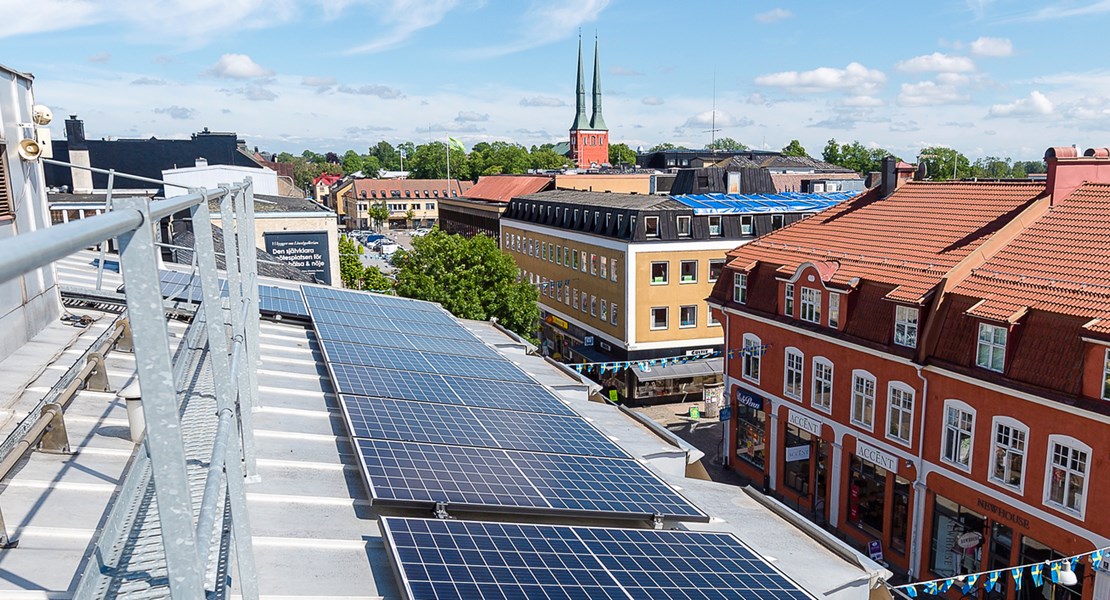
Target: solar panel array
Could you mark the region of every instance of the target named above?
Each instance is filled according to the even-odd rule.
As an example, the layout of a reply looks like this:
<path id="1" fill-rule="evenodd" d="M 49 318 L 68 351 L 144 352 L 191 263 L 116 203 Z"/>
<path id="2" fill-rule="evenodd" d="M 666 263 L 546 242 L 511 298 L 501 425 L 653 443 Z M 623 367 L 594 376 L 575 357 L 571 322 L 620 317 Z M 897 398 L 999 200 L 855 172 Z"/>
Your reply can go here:
<path id="1" fill-rule="evenodd" d="M 772 600 L 815 600 L 809 594 L 731 534 L 685 531 L 626 529 L 382 517 L 382 529 L 393 560 L 402 577 L 406 599 L 415 600 L 438 600 L 448 598 L 724 599 L 753 598 Z"/>
<path id="2" fill-rule="evenodd" d="M 375 503 L 428 508 L 441 503 L 470 510 L 537 512 L 560 515 L 589 514 L 629 518 L 667 517 L 705 521 L 707 516 L 504 356 L 480 340 L 435 305 L 400 298 L 306 286 L 302 290 L 373 499 Z M 423 329 L 414 325 L 437 324 Z"/>
<path id="3" fill-rule="evenodd" d="M 859 194 L 858 191 L 821 193 L 784 192 L 773 194 L 726 194 L 720 193 L 676 195 L 673 199 L 693 209 L 695 214 L 714 214 L 739 213 L 748 214 L 802 212 L 811 212 L 823 210 Z"/>
<path id="4" fill-rule="evenodd" d="M 266 285 L 258 285 L 260 312 L 300 318 L 308 318 L 308 312 L 300 290 Z M 200 302 L 201 296 L 200 279 L 199 275 L 167 270 L 160 270 L 162 297 L 169 299 L 188 302 Z M 227 279 L 219 279 L 221 294 L 226 297 L 229 293 Z"/>

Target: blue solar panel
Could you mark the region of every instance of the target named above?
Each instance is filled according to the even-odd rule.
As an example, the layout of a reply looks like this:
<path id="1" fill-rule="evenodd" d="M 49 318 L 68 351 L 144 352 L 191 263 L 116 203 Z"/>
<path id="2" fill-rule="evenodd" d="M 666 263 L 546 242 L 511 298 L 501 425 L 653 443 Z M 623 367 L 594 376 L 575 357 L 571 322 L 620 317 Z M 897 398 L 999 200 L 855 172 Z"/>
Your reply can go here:
<path id="1" fill-rule="evenodd" d="M 708 532 L 627 529 L 382 517 L 382 531 L 408 599 L 415 600 L 441 600 L 447 598 L 523 598 L 720 599 L 815 600 L 806 592 L 731 534 Z"/>
<path id="2" fill-rule="evenodd" d="M 417 401 L 341 395 L 341 403 L 348 420 L 350 432 L 355 437 L 450 444 L 595 456 L 628 457 L 626 453 L 581 417 L 561 416 L 455 405 L 445 405 Z"/>
<path id="3" fill-rule="evenodd" d="M 682 195 L 672 196 L 673 199 L 693 209 L 695 214 L 714 214 L 737 213 L 749 214 L 795 212 L 814 212 L 823 210 L 859 194 L 856 190 L 846 192 L 816 193 L 786 192 L 774 194 L 725 194 L 719 193 Z"/>
<path id="4" fill-rule="evenodd" d="M 378 397 L 396 397 L 448 404 L 460 404 L 459 398 L 447 385 L 443 377 L 432 374 L 354 366 L 341 364 L 329 364 L 338 393 Z"/>
<path id="5" fill-rule="evenodd" d="M 709 521 L 703 513 L 638 462 L 632 459 L 540 453 L 498 449 L 356 438 L 355 442 L 373 500 L 383 504 L 426 507 L 440 503 L 473 510 L 518 510 L 548 514 L 569 515 L 586 513 L 614 517 L 646 518 L 656 515 L 685 520 Z"/>
<path id="6" fill-rule="evenodd" d="M 365 304 L 378 307 L 389 307 L 399 309 L 417 311 L 439 312 L 443 310 L 433 303 L 422 301 L 361 291 L 348 290 L 318 286 L 307 286 L 302 286 L 302 291 L 307 299 L 323 298 L 359 304 Z"/>
<path id="7" fill-rule="evenodd" d="M 308 318 L 308 311 L 299 290 L 266 285 L 258 285 L 258 302 L 259 310 L 264 313 L 304 318 Z M 164 298 L 187 302 L 200 302 L 202 296 L 200 275 L 168 270 L 160 270 L 161 290 Z M 229 296 L 228 283 L 226 279 L 218 279 L 222 296 Z"/>
<path id="8" fill-rule="evenodd" d="M 406 339 L 411 346 L 418 350 L 434 354 L 448 354 L 464 356 L 481 357 L 504 360 L 503 356 L 499 354 L 496 350 L 477 340 L 473 342 L 413 335 L 407 335 Z"/>
<path id="9" fill-rule="evenodd" d="M 511 362 L 505 359 L 497 360 L 454 355 L 424 353 L 424 357 L 430 364 L 434 372 L 447 375 L 453 375 L 503 381 L 510 381 L 526 383 L 534 383 L 530 376 Z"/>
<path id="10" fill-rule="evenodd" d="M 423 323 L 432 323 L 457 328 L 461 328 L 457 321 L 448 313 L 442 310 L 430 311 L 403 310 L 390 306 L 382 306 L 361 302 L 353 302 L 318 296 L 306 296 L 307 302 L 315 314 L 344 313 L 361 317 L 382 318 L 389 321 L 413 321 Z M 333 319 L 341 319 L 339 315 Z"/>
<path id="11" fill-rule="evenodd" d="M 332 364 L 338 363 L 358 366 L 375 367 L 398 370 L 431 373 L 435 371 L 425 359 L 423 354 L 416 351 L 393 347 L 353 344 L 328 340 L 323 340 L 321 344 L 325 357 Z"/>

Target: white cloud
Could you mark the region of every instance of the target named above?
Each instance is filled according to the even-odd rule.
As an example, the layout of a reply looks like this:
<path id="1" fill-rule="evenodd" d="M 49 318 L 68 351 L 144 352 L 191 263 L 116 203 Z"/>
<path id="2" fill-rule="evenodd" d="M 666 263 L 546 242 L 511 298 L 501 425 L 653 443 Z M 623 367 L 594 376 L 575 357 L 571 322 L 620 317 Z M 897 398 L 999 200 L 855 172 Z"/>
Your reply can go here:
<path id="1" fill-rule="evenodd" d="M 645 75 L 643 73 L 634 69 L 620 66 L 613 66 L 608 69 L 609 74 L 620 77 L 636 77 Z"/>
<path id="2" fill-rule="evenodd" d="M 257 85 L 250 85 L 245 87 L 230 89 L 227 88 L 219 90 L 229 95 L 239 95 L 251 101 L 274 101 L 279 97 L 276 93 L 264 87 Z"/>
<path id="3" fill-rule="evenodd" d="M 107 52 L 102 52 L 92 55 L 87 58 L 88 62 L 95 63 L 106 63 L 110 61 L 112 57 L 111 53 Z"/>
<path id="4" fill-rule="evenodd" d="M 174 105 L 169 107 L 159 108 L 155 108 L 153 112 L 166 115 L 174 119 L 183 120 L 191 119 L 196 116 L 197 112 L 195 109 Z"/>
<path id="5" fill-rule="evenodd" d="M 981 37 L 970 43 L 970 49 L 971 53 L 978 56 L 995 57 L 1007 57 L 1013 55 L 1013 45 L 1010 39 L 1006 38 Z"/>
<path id="6" fill-rule="evenodd" d="M 787 71 L 769 74 L 756 77 L 755 83 L 762 86 L 783 88 L 796 93 L 816 93 L 856 88 L 861 92 L 870 92 L 875 90 L 885 82 L 886 78 L 885 74 L 878 70 L 870 69 L 859 63 L 853 61 L 843 69 L 823 67 L 808 71 Z"/>
<path id="7" fill-rule="evenodd" d="M 562 0 L 558 2 L 533 2 L 528 9 L 520 17 L 515 38 L 502 45 L 481 48 L 469 53 L 472 58 L 488 58 L 506 55 L 541 46 L 563 39 L 571 35 L 584 24 L 596 21 L 601 13 L 609 4 L 611 0 Z"/>
<path id="8" fill-rule="evenodd" d="M 376 13 L 379 23 L 375 30 L 381 30 L 380 34 L 374 36 L 372 41 L 348 49 L 347 54 L 375 53 L 401 45 L 417 32 L 437 24 L 458 4 L 458 0 L 393 0 L 385 6 L 376 3 Z"/>
<path id="9" fill-rule="evenodd" d="M 875 97 L 867 95 L 858 95 L 845 98 L 840 104 L 844 106 L 855 107 L 875 107 L 884 105 L 884 101 Z"/>
<path id="10" fill-rule="evenodd" d="M 682 125 L 677 128 L 679 130 L 691 128 L 714 127 L 719 128 L 742 127 L 746 127 L 755 123 L 751 120 L 746 118 L 737 118 L 729 113 L 719 110 L 714 111 L 710 110 L 694 115 L 688 118 Z"/>
<path id="11" fill-rule="evenodd" d="M 69 2 L 47 2 L 41 1 L 34 4 L 33 8 L 28 5 L 25 0 L 0 0 L 0 14 L 4 15 L 0 22 L 0 38 L 25 34 L 39 34 L 51 31 L 66 30 L 74 27 L 96 23 L 105 20 L 96 2 L 89 0 L 73 0 Z"/>
<path id="12" fill-rule="evenodd" d="M 917 121 L 913 120 L 906 120 L 904 121 L 892 121 L 889 126 L 889 130 L 892 132 L 912 132 L 922 130 Z"/>
<path id="13" fill-rule="evenodd" d="M 490 117 L 489 113 L 479 113 L 471 111 L 460 111 L 454 120 L 459 123 L 468 122 L 484 122 L 489 121 Z"/>
<path id="14" fill-rule="evenodd" d="M 658 106 L 664 104 L 664 100 L 658 96 L 649 96 L 642 99 L 642 104 L 650 106 Z"/>
<path id="15" fill-rule="evenodd" d="M 754 19 L 762 23 L 770 23 L 787 19 L 794 16 L 792 12 L 786 9 L 780 8 L 776 8 L 754 15 Z"/>
<path id="16" fill-rule="evenodd" d="M 328 87 L 336 85 L 337 81 L 334 77 L 326 76 L 304 76 L 301 81 L 301 85 L 311 87 Z"/>
<path id="17" fill-rule="evenodd" d="M 137 78 L 130 82 L 131 85 L 152 86 L 162 86 L 168 84 L 165 80 L 157 78 L 145 77 L 146 76 Z"/>
<path id="18" fill-rule="evenodd" d="M 402 97 L 402 93 L 399 89 L 380 84 L 368 84 L 357 87 L 358 88 L 345 85 L 336 88 L 339 92 L 347 94 L 366 95 L 376 96 L 382 99 L 396 99 Z"/>
<path id="19" fill-rule="evenodd" d="M 529 107 L 562 107 L 567 106 L 566 102 L 560 98 L 544 96 L 537 96 L 529 98 L 523 98 L 519 101 L 520 106 Z"/>
<path id="20" fill-rule="evenodd" d="M 897 63 L 896 69 L 903 72 L 915 73 L 926 72 L 959 73 L 975 71 L 975 64 L 970 58 L 945 54 L 938 52 L 932 54 L 919 56 Z"/>
<path id="21" fill-rule="evenodd" d="M 1022 15 L 1010 20 L 1017 21 L 1035 21 L 1056 20 L 1081 16 L 1097 15 L 1110 12 L 1110 0 L 1099 0 L 1086 3 L 1077 7 L 1074 2 L 1067 0 L 1062 2 L 1057 2 L 1051 5 L 1043 7 L 1035 11 Z"/>
<path id="22" fill-rule="evenodd" d="M 1033 90 L 1027 98 L 1018 99 L 1010 103 L 991 105 L 987 115 L 993 117 L 1024 116 L 1046 116 L 1052 114 L 1055 108 L 1053 103 L 1041 92 Z"/>
<path id="23" fill-rule="evenodd" d="M 395 131 L 394 127 L 369 125 L 362 127 L 349 127 L 345 130 L 349 135 L 362 137 L 365 136 L 370 136 L 384 132 L 388 132 Z"/>
<path id="24" fill-rule="evenodd" d="M 934 81 L 922 81 L 922 82 L 902 84 L 898 100 L 899 104 L 912 107 L 921 106 L 930 106 L 965 103 L 969 101 L 970 97 L 955 86 Z"/>
<path id="25" fill-rule="evenodd" d="M 208 70 L 207 74 L 217 77 L 233 79 L 250 79 L 270 76 L 275 73 L 271 70 L 263 67 L 256 63 L 249 55 L 230 53 L 222 55 L 215 65 Z"/>

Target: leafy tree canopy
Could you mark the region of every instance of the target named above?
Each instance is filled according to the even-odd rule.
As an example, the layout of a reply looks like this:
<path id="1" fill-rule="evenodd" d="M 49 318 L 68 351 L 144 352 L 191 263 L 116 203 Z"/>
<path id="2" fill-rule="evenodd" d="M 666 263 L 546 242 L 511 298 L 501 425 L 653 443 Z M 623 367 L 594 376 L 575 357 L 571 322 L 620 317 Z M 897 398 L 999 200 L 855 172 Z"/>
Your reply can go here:
<path id="1" fill-rule="evenodd" d="M 410 153 L 406 151 L 407 157 L 405 161 L 406 170 L 410 171 L 410 177 L 414 179 L 441 179 L 447 177 L 447 148 L 444 142 L 437 141 L 418 146 Z M 451 151 L 450 156 L 450 173 L 452 179 L 470 179 L 470 172 L 465 152 Z"/>
<path id="2" fill-rule="evenodd" d="M 621 143 L 609 145 L 609 163 L 612 165 L 636 165 L 636 152 L 626 144 Z"/>
<path id="3" fill-rule="evenodd" d="M 883 159 L 888 156 L 894 156 L 890 151 L 880 148 L 868 148 L 858 141 L 838 145 L 835 139 L 830 139 L 823 150 L 822 157 L 824 161 L 847 168 L 862 174 L 874 171 L 880 171 Z M 895 160 L 902 160 L 896 156 Z"/>
<path id="4" fill-rule="evenodd" d="M 706 149 L 715 150 L 736 151 L 747 150 L 748 146 L 739 142 L 732 138 L 728 137 L 718 138 L 706 146 Z"/>
<path id="5" fill-rule="evenodd" d="M 529 339 L 534 339 L 539 316 L 537 288 L 518 279 L 519 271 L 512 258 L 500 250 L 492 238 L 482 235 L 469 238 L 457 235 L 449 235 L 436 228 L 431 233 L 414 239 L 412 251 L 400 251 L 394 261 L 398 266 L 396 290 L 402 296 L 440 303 L 455 316 L 467 319 L 486 320 L 495 317 L 501 325 Z"/>
<path id="6" fill-rule="evenodd" d="M 385 292 L 393 289 L 393 282 L 387 277 L 375 266 L 363 266 L 359 255 L 362 249 L 356 242 L 346 236 L 341 236 L 339 241 L 340 267 L 341 278 L 344 286 L 349 289 Z"/>
<path id="7" fill-rule="evenodd" d="M 972 176 L 972 166 L 968 158 L 956 150 L 951 148 L 934 146 L 922 148 L 918 154 L 918 160 L 926 165 L 926 179 L 941 180 L 958 179 Z"/>
<path id="8" fill-rule="evenodd" d="M 808 154 L 805 149 L 797 139 L 794 139 L 782 149 L 782 153 L 784 156 L 795 157 L 808 157 Z"/>

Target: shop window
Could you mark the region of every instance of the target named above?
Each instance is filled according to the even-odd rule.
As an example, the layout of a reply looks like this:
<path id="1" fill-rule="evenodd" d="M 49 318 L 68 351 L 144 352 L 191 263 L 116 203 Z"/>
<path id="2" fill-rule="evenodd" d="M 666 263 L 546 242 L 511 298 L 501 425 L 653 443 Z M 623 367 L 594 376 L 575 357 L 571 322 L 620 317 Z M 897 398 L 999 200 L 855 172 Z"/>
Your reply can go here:
<path id="1" fill-rule="evenodd" d="M 945 400 L 945 424 L 943 438 L 942 459 L 946 462 L 967 471 L 971 470 L 971 464 L 975 410 L 965 403 L 957 400 Z"/>
<path id="2" fill-rule="evenodd" d="M 753 216 L 749 215 L 745 215 L 741 217 L 741 235 L 752 235 L 754 230 L 753 223 Z"/>
<path id="3" fill-rule="evenodd" d="M 734 414 L 736 420 L 737 440 L 736 457 L 763 471 L 765 464 L 765 450 L 766 412 L 743 405 L 737 405 Z"/>
<path id="4" fill-rule="evenodd" d="M 610 261 L 610 279 L 613 283 L 618 281 L 618 259 L 613 257 Z"/>
<path id="5" fill-rule="evenodd" d="M 680 328 L 692 328 L 697 326 L 697 305 L 686 305 L 680 307 Z"/>
<path id="6" fill-rule="evenodd" d="M 697 283 L 697 269 L 698 261 L 694 260 L 684 260 L 680 262 L 680 283 Z"/>
<path id="7" fill-rule="evenodd" d="M 833 383 L 833 364 L 827 359 L 823 357 L 815 357 L 813 361 L 813 374 L 812 397 L 811 402 L 814 407 L 827 412 L 831 412 L 831 407 Z"/>
<path id="8" fill-rule="evenodd" d="M 667 329 L 668 325 L 668 307 L 654 307 L 649 310 L 651 315 L 650 328 L 653 330 L 658 330 Z"/>
<path id="9" fill-rule="evenodd" d="M 1085 506 L 1085 483 L 1087 478 L 1091 448 L 1078 440 L 1064 435 L 1049 435 L 1049 458 L 1047 469 L 1045 500 L 1048 504 L 1074 512 L 1082 516 Z"/>
<path id="10" fill-rule="evenodd" d="M 785 437 L 783 480 L 787 488 L 806 497 L 810 494 L 810 476 L 811 456 L 813 448 L 813 438 L 811 434 L 792 425 L 787 425 Z"/>
<path id="11" fill-rule="evenodd" d="M 919 312 L 917 308 L 902 306 L 896 306 L 894 340 L 894 344 L 914 348 L 915 348 L 917 343 L 918 319 Z"/>
<path id="12" fill-rule="evenodd" d="M 1005 327 L 997 326 L 981 323 L 979 327 L 976 358 L 976 366 L 1003 373 L 1004 366 L 1007 332 Z"/>
<path id="13" fill-rule="evenodd" d="M 840 299 L 840 293 L 830 293 L 829 296 L 828 322 L 828 326 L 832 328 L 839 328 Z"/>
<path id="14" fill-rule="evenodd" d="M 890 545 L 892 551 L 905 556 L 910 525 L 910 493 L 911 485 L 910 481 L 899 476 L 895 476 L 894 486 L 892 495 Z"/>
<path id="15" fill-rule="evenodd" d="M 882 539 L 887 471 L 875 464 L 853 455 L 851 458 L 848 506 L 848 522 L 854 524 L 878 539 Z"/>
<path id="16" fill-rule="evenodd" d="M 725 261 L 722 259 L 710 259 L 708 265 L 708 281 L 711 283 L 717 281 L 723 271 Z"/>
<path id="17" fill-rule="evenodd" d="M 805 321 L 816 323 L 821 323 L 821 291 L 813 288 L 803 287 L 801 290 L 801 295 L 800 318 Z"/>
<path id="18" fill-rule="evenodd" d="M 1084 583 L 1086 579 L 1086 561 L 1078 561 L 1074 569 L 1077 580 L 1077 584 L 1073 586 L 1055 585 L 1051 582 L 1050 571 L 1048 567 L 1044 567 L 1044 587 L 1038 588 L 1034 581 L 1029 569 L 1024 569 L 1021 590 L 1017 595 L 1018 600 L 1041 600 L 1047 598 L 1054 600 L 1079 600 L 1084 597 Z M 1069 554 L 1061 553 L 1034 539 L 1026 536 L 1022 536 L 1020 555 L 1018 564 L 1030 564 L 1057 561 L 1064 558 Z"/>
<path id="19" fill-rule="evenodd" d="M 901 382 L 889 382 L 888 392 L 887 437 L 906 445 L 911 443 L 915 391 L 911 387 Z"/>
<path id="20" fill-rule="evenodd" d="M 665 262 L 651 262 L 651 284 L 656 285 L 668 284 L 669 274 L 669 262 L 663 261 Z"/>
<path id="21" fill-rule="evenodd" d="M 981 571 L 983 544 L 964 549 L 957 544 L 957 540 L 966 534 L 976 533 L 982 536 L 986 533 L 986 517 L 938 494 L 934 498 L 933 522 L 930 549 L 930 570 L 942 577 L 949 577 Z"/>
<path id="22" fill-rule="evenodd" d="M 869 431 L 873 428 L 876 382 L 875 377 L 866 371 L 856 370 L 853 373 L 853 385 L 851 419 L 852 423 Z"/>
<path id="23" fill-rule="evenodd" d="M 600 256 L 600 264 L 599 277 L 602 279 L 608 279 L 608 258 L 604 256 Z"/>
<path id="24" fill-rule="evenodd" d="M 678 237 L 690 237 L 691 233 L 691 217 L 687 215 L 677 217 L 677 229 Z"/>
<path id="25" fill-rule="evenodd" d="M 722 235 L 722 216 L 708 216 L 709 235 L 713 237 L 718 237 Z"/>
<path id="26" fill-rule="evenodd" d="M 733 294 L 733 300 L 738 303 L 745 304 L 747 299 L 747 274 L 743 273 L 734 273 Z"/>
<path id="27" fill-rule="evenodd" d="M 659 238 L 659 216 L 649 216 L 644 218 L 645 232 L 645 237 L 652 238 Z"/>
<path id="28" fill-rule="evenodd" d="M 1002 416 L 995 416 L 993 420 L 993 429 L 991 479 L 995 482 L 1019 491 L 1022 490 L 1024 462 L 1028 429 L 1025 425 L 1013 418 Z"/>
<path id="29" fill-rule="evenodd" d="M 785 284 L 785 291 L 784 314 L 792 317 L 794 314 L 794 296 L 795 288 L 794 284 Z"/>
<path id="30" fill-rule="evenodd" d="M 804 356 L 801 351 L 795 348 L 787 348 L 785 352 L 785 360 L 784 385 L 783 394 L 788 397 L 797 400 L 801 400 L 803 386 Z"/>
<path id="31" fill-rule="evenodd" d="M 752 334 L 744 334 L 743 338 L 742 361 L 742 374 L 743 378 L 758 384 L 760 379 L 762 344 L 760 338 Z"/>

